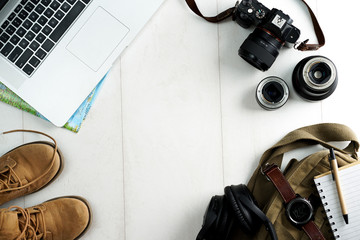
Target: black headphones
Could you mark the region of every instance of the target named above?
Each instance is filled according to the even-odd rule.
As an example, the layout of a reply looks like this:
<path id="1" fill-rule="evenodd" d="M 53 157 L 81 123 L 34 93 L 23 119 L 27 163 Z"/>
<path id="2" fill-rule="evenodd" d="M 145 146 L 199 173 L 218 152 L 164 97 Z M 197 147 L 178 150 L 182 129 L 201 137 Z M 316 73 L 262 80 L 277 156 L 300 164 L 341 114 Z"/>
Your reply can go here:
<path id="1" fill-rule="evenodd" d="M 198 234 L 196 240 L 228 240 L 233 226 L 239 226 L 244 233 L 255 234 L 263 223 L 270 234 L 272 240 L 276 240 L 278 239 L 274 228 L 271 222 L 262 211 L 258 208 L 257 203 L 250 191 L 243 183 L 239 185 L 233 185 L 225 187 L 224 191 L 226 195 L 220 196 L 217 195 L 212 197 L 205 213 L 202 228 Z"/>

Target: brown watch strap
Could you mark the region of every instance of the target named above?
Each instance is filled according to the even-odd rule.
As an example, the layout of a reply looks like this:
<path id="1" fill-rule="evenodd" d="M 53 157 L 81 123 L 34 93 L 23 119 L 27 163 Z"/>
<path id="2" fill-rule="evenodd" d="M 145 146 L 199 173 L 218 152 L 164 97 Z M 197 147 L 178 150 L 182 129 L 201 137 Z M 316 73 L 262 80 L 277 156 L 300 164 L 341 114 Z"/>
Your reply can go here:
<path id="1" fill-rule="evenodd" d="M 309 12 L 312 20 L 314 29 L 318 42 L 318 44 L 308 44 L 308 39 L 296 45 L 295 48 L 301 51 L 316 50 L 325 45 L 325 38 L 319 23 L 318 22 L 316 17 L 309 5 L 304 1 L 306 0 L 302 0 L 308 9 Z M 217 23 L 224 20 L 233 15 L 233 13 L 236 7 L 232 7 L 222 12 L 215 16 L 209 17 L 203 15 L 200 11 L 195 1 L 196 0 L 185 0 L 190 9 L 196 14 L 204 19 L 209 22 L 216 23 Z"/>
<path id="2" fill-rule="evenodd" d="M 287 180 L 286 179 L 277 165 L 273 164 L 268 164 L 262 169 L 262 173 L 272 182 L 280 194 L 285 203 L 286 204 L 297 197 L 296 193 L 294 191 Z M 303 225 L 302 228 L 307 235 L 311 240 L 325 240 L 325 239 L 321 232 L 314 222 L 313 221 L 309 221 L 309 222 Z"/>
<path id="3" fill-rule="evenodd" d="M 280 194 L 286 205 L 288 203 L 293 199 L 296 198 L 296 195 L 289 183 L 285 178 L 281 172 L 277 165 L 273 164 L 272 165 L 268 165 L 263 171 L 265 175 L 269 178 L 269 180 L 273 182 L 274 185 Z"/>
<path id="4" fill-rule="evenodd" d="M 302 226 L 302 228 L 310 239 L 313 240 L 325 240 L 325 239 L 321 232 L 317 226 L 313 221 L 309 221 L 308 223 Z"/>

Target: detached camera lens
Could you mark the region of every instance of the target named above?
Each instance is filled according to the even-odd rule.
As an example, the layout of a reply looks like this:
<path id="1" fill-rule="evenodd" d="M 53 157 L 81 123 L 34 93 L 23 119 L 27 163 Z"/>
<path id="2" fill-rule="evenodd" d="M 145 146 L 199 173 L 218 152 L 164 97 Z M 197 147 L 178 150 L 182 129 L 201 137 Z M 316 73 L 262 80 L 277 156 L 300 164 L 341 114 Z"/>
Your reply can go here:
<path id="1" fill-rule="evenodd" d="M 338 80 L 337 75 L 337 71 L 335 66 L 333 62 L 327 58 L 322 56 L 310 56 L 300 61 L 296 66 L 293 72 L 292 80 L 294 88 L 299 95 L 304 98 L 311 101 L 317 101 L 322 100 L 330 96 L 336 89 Z"/>
<path id="2" fill-rule="evenodd" d="M 258 84 L 256 91 L 256 97 L 258 104 L 262 107 L 267 110 L 273 110 L 277 109 L 281 107 L 287 102 L 289 95 L 289 89 L 285 81 L 280 78 L 272 76 L 264 79 Z"/>

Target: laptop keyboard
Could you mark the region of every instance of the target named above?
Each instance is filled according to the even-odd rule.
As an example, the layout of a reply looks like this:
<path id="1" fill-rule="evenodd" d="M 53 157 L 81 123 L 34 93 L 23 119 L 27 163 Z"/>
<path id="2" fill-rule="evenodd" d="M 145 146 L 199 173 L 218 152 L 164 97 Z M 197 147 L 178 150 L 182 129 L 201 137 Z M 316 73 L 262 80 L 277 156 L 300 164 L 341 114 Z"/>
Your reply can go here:
<path id="1" fill-rule="evenodd" d="M 44 60 L 72 24 L 86 7 L 91 0 L 22 0 L 14 10 L 0 26 L 0 55 L 7 58 L 11 63 L 22 71 L 28 76 L 31 76 Z"/>

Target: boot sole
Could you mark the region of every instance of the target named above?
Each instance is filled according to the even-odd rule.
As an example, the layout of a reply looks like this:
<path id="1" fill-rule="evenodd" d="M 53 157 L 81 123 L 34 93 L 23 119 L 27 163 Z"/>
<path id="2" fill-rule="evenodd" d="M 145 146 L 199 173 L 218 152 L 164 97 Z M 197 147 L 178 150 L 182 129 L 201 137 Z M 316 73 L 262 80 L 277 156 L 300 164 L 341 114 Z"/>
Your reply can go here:
<path id="1" fill-rule="evenodd" d="M 64 198 L 71 198 L 79 200 L 83 202 L 87 207 L 89 215 L 89 220 L 87 225 L 84 229 L 74 240 L 80 239 L 88 230 L 92 222 L 92 210 L 88 202 L 85 198 L 79 196 L 75 196 L 74 195 L 70 196 L 64 196 L 51 199 L 45 202 L 48 202 L 59 199 Z"/>
<path id="2" fill-rule="evenodd" d="M 32 194 L 37 192 L 48 186 L 51 183 L 56 180 L 61 173 L 62 173 L 64 166 L 63 156 L 59 148 L 57 148 L 57 152 L 59 155 L 59 159 L 60 163 L 59 168 L 55 175 L 54 176 L 49 182 L 42 186 L 38 189 L 33 192 L 30 193 L 25 195 L 24 196 Z M 24 146 L 34 144 L 45 144 L 55 148 L 55 144 L 45 141 L 37 141 L 35 142 L 27 143 L 19 146 L 11 150 L 4 154 L 4 155 L 17 149 Z"/>

